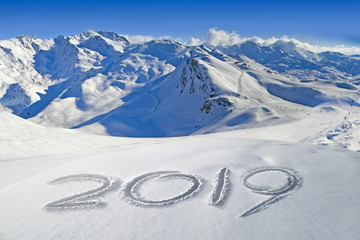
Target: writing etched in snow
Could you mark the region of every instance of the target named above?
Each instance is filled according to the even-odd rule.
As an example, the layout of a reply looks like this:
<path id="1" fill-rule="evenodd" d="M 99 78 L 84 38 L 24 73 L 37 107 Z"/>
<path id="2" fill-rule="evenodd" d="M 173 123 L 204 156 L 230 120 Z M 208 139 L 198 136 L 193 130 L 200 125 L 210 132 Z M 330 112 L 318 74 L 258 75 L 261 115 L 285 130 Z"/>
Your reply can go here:
<path id="1" fill-rule="evenodd" d="M 302 182 L 302 178 L 298 174 L 297 172 L 291 169 L 282 168 L 274 167 L 268 167 L 266 168 L 261 168 L 250 171 L 243 179 L 243 183 L 245 187 L 251 190 L 256 193 L 271 196 L 271 197 L 264 201 L 263 201 L 250 209 L 243 213 L 240 217 L 245 217 L 258 212 L 267 208 L 274 203 L 286 197 L 290 193 L 296 189 L 294 188 L 300 187 Z M 257 175 L 265 173 L 269 173 L 270 172 L 277 172 L 285 174 L 287 178 L 287 182 L 282 186 L 273 189 L 267 186 L 256 186 L 250 183 L 250 179 Z"/>
<path id="2" fill-rule="evenodd" d="M 143 207 L 162 207 L 179 203 L 188 199 L 196 195 L 201 189 L 203 185 L 203 181 L 201 177 L 176 171 L 158 171 L 143 174 L 133 179 L 124 185 L 121 190 L 121 196 L 133 205 Z M 242 180 L 245 187 L 255 193 L 270 196 L 269 198 L 259 203 L 242 213 L 240 217 L 246 217 L 259 212 L 269 207 L 273 204 L 285 198 L 302 185 L 302 179 L 298 173 L 292 169 L 280 167 L 264 167 L 252 170 L 246 173 Z M 54 210 L 86 209 L 106 206 L 106 202 L 100 199 L 107 193 L 120 187 L 120 179 L 94 174 L 78 174 L 60 177 L 50 182 L 52 184 L 57 184 L 72 181 L 94 181 L 102 184 L 99 187 L 54 201 L 45 205 L 45 209 Z M 153 180 L 162 182 L 169 181 L 180 180 L 187 183 L 187 188 L 171 197 L 160 199 L 153 199 L 143 196 L 140 190 L 152 183 Z M 228 197 L 231 188 L 230 179 L 230 168 L 222 168 L 215 176 L 213 187 L 209 200 L 209 205 L 214 206 L 218 206 L 223 205 Z M 269 173 L 277 173 L 287 180 L 278 187 L 261 186 L 255 179 L 260 177 Z M 177 191 L 176 185 L 174 185 L 170 182 L 172 187 Z M 169 190 L 166 187 L 165 191 Z"/>
<path id="3" fill-rule="evenodd" d="M 118 179 L 100 175 L 94 174 L 78 174 L 76 175 L 70 175 L 58 178 L 48 183 L 57 184 L 73 181 L 93 181 L 101 183 L 101 186 L 94 189 L 90 190 L 60 199 L 47 204 L 45 208 L 49 210 L 53 210 L 89 208 L 96 208 L 105 206 L 106 202 L 100 200 L 99 197 L 103 196 L 108 192 L 117 188 L 120 183 Z"/>
<path id="4" fill-rule="evenodd" d="M 214 188 L 213 188 L 210 200 L 210 205 L 218 206 L 223 204 L 227 195 L 227 194 L 230 189 L 229 177 L 230 171 L 228 168 L 222 168 L 218 173 L 215 180 Z"/>
<path id="5" fill-rule="evenodd" d="M 159 172 L 154 172 L 141 175 L 141 176 L 137 177 L 126 185 L 122 191 L 125 198 L 135 205 L 142 206 L 155 207 L 167 205 L 171 205 L 183 200 L 196 194 L 200 189 L 202 183 L 200 179 L 195 176 L 187 174 L 183 174 L 179 172 L 175 171 L 157 171 Z M 153 178 L 160 180 L 175 179 L 182 179 L 187 181 L 191 183 L 191 184 L 187 190 L 171 198 L 158 200 L 152 200 L 142 197 L 138 190 L 141 184 L 146 181 Z"/>

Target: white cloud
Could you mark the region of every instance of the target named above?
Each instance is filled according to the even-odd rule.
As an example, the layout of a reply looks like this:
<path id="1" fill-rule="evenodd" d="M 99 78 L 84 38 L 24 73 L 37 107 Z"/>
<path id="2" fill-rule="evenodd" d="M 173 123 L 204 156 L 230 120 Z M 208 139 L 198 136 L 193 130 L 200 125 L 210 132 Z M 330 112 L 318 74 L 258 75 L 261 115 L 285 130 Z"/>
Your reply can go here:
<path id="1" fill-rule="evenodd" d="M 207 37 L 206 44 L 216 46 L 229 46 L 242 43 L 250 40 L 264 46 L 268 46 L 277 43 L 280 41 L 286 44 L 289 46 L 311 51 L 317 53 L 327 51 L 338 52 L 346 54 L 360 54 L 360 47 L 347 47 L 344 45 L 340 45 L 332 47 L 326 47 L 322 46 L 312 45 L 308 43 L 301 42 L 296 39 L 285 36 L 280 38 L 272 37 L 268 39 L 263 39 L 258 37 L 246 38 L 241 38 L 240 35 L 235 32 L 227 32 L 223 30 L 218 30 L 214 28 L 210 28 L 208 32 Z"/>
<path id="2" fill-rule="evenodd" d="M 238 34 L 234 32 L 230 33 L 223 30 L 218 30 L 214 28 L 212 28 L 208 31 L 206 43 L 210 45 L 217 46 L 228 46 L 236 44 L 241 42 L 241 40 L 242 40 Z"/>
<path id="3" fill-rule="evenodd" d="M 156 39 L 161 40 L 172 39 L 172 37 L 170 36 L 163 36 L 156 38 L 151 36 L 143 35 L 123 35 L 131 44 L 135 44 L 147 42 Z M 175 41 L 180 40 L 182 39 L 179 38 L 177 39 L 175 39 Z"/>
<path id="4" fill-rule="evenodd" d="M 199 45 L 203 43 L 210 45 L 217 46 L 229 46 L 243 43 L 247 41 L 253 41 L 261 45 L 265 46 L 269 46 L 275 44 L 284 44 L 288 47 L 307 50 L 317 53 L 327 51 L 338 52 L 350 55 L 353 54 L 360 54 L 360 47 L 348 47 L 344 45 L 340 45 L 332 47 L 329 47 L 313 45 L 309 43 L 301 42 L 294 38 L 290 38 L 286 36 L 280 38 L 272 37 L 268 39 L 263 39 L 259 37 L 243 38 L 235 32 L 228 32 L 224 30 L 219 30 L 215 28 L 210 28 L 208 31 L 206 40 L 205 42 L 197 38 L 191 38 L 186 42 L 179 38 L 174 39 L 170 36 L 164 36 L 156 38 L 151 36 L 141 35 L 123 35 L 128 39 L 130 43 L 134 44 L 138 43 L 142 43 L 156 39 L 171 39 L 189 46 L 194 46 Z"/>
<path id="5" fill-rule="evenodd" d="M 202 44 L 202 41 L 200 39 L 196 38 L 190 38 L 190 39 L 189 41 L 185 43 L 185 45 L 190 46 L 196 46 Z"/>
<path id="6" fill-rule="evenodd" d="M 162 40 L 166 40 L 171 39 L 173 38 L 170 36 L 162 36 L 156 39 Z"/>
<path id="7" fill-rule="evenodd" d="M 132 44 L 142 43 L 150 41 L 154 39 L 155 38 L 151 36 L 137 35 L 122 35 Z"/>
<path id="8" fill-rule="evenodd" d="M 333 51 L 345 53 L 343 54 L 360 54 L 360 47 L 345 47 L 345 45 L 340 45 L 333 47 Z"/>
<path id="9" fill-rule="evenodd" d="M 285 43 L 290 43 L 295 47 L 311 51 L 316 53 L 323 52 L 327 51 L 338 52 L 345 54 L 360 54 L 360 47 L 347 47 L 344 45 L 339 45 L 332 47 L 322 46 L 312 45 L 308 43 L 301 42 L 296 39 L 292 38 L 287 38 L 289 37 L 285 36 L 281 38 L 277 38 L 273 37 L 269 39 L 265 40 L 260 39 L 259 43 L 265 45 L 271 45 L 275 43 L 276 42 L 281 41 Z"/>

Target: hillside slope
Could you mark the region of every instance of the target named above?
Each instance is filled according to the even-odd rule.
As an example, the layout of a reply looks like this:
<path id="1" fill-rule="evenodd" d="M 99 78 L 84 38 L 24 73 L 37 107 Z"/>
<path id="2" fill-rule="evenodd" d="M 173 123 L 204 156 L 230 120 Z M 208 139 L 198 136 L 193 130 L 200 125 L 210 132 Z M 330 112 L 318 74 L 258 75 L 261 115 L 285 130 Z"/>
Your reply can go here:
<path id="1" fill-rule="evenodd" d="M 170 40 L 154 40 L 140 44 L 131 44 L 123 37 L 115 33 L 88 31 L 79 35 L 43 40 L 33 37 L 22 36 L 8 40 L 0 41 L 0 78 L 2 79 L 0 89 L 0 104 L 12 110 L 13 114 L 45 126 L 71 128 L 79 128 L 84 131 L 116 136 L 181 136 L 199 133 L 207 133 L 265 126 L 303 119 L 309 110 L 316 107 L 330 105 L 342 108 L 358 108 L 360 96 L 357 81 L 358 57 L 327 52 L 316 54 L 287 43 L 279 41 L 268 47 L 251 41 L 229 47 L 199 46 L 190 47 Z"/>

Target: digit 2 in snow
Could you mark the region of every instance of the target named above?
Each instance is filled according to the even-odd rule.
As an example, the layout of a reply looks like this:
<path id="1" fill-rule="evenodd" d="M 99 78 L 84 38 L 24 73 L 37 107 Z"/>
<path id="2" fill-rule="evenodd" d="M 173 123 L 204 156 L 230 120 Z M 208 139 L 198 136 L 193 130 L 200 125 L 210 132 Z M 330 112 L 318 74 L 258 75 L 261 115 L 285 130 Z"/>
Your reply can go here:
<path id="1" fill-rule="evenodd" d="M 184 174 L 178 171 L 158 171 L 141 175 L 135 178 L 126 184 L 121 191 L 121 195 L 132 204 L 143 207 L 160 207 L 174 204 L 196 195 L 200 191 L 203 184 L 202 178 L 194 175 Z M 302 184 L 302 179 L 296 171 L 288 168 L 276 167 L 264 167 L 249 171 L 245 175 L 242 180 L 245 187 L 255 193 L 271 196 L 267 200 L 263 201 L 241 214 L 241 217 L 246 217 L 265 209 L 287 196 Z M 50 182 L 51 184 L 68 182 L 69 181 L 95 181 L 102 184 L 100 187 L 54 201 L 45 205 L 45 209 L 52 210 L 81 209 L 97 208 L 105 206 L 106 202 L 99 199 L 105 194 L 116 189 L 120 186 L 120 179 L 94 174 L 78 174 L 76 175 L 70 175 L 58 178 Z M 179 179 L 191 182 L 187 190 L 171 198 L 156 200 L 147 199 L 141 195 L 139 189 L 143 184 L 151 179 L 161 181 L 165 181 L 171 179 Z M 228 195 L 231 186 L 229 181 L 230 171 L 228 168 L 222 168 L 216 175 L 214 182 L 214 186 L 210 195 L 209 204 L 213 206 L 223 205 Z M 281 173 L 286 176 L 287 180 L 284 185 L 273 189 L 267 186 L 257 186 L 250 181 L 257 175 L 275 172 Z"/>
<path id="2" fill-rule="evenodd" d="M 48 183 L 55 184 L 67 182 L 72 181 L 94 181 L 98 182 L 102 184 L 100 187 L 70 196 L 49 203 L 44 207 L 47 209 L 52 210 L 73 209 L 102 207 L 106 205 L 106 202 L 100 200 L 99 197 L 102 196 L 108 192 L 115 189 L 119 187 L 120 183 L 118 179 L 100 175 L 94 174 L 78 174 L 76 175 L 70 175 L 58 178 Z"/>

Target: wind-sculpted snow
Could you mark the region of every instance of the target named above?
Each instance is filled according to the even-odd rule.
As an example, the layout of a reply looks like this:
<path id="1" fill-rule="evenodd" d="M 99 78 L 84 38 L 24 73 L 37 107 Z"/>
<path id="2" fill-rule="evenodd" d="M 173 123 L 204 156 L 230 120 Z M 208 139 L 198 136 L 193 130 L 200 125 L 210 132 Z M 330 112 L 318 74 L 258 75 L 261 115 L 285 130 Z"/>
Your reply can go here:
<path id="1" fill-rule="evenodd" d="M 347 113 L 344 118 L 343 122 L 337 125 L 333 126 L 328 126 L 326 130 L 317 135 L 309 141 L 312 143 L 318 144 L 326 146 L 338 146 L 360 152 L 360 146 L 359 148 L 360 138 L 360 120 L 356 119 L 352 119 L 351 114 Z"/>
<path id="2" fill-rule="evenodd" d="M 311 88 L 302 87 L 286 86 L 282 86 L 274 84 L 269 84 L 265 87 L 267 87 L 268 92 L 287 101 L 296 103 L 312 107 L 314 107 L 326 101 L 325 97 L 318 91 Z"/>
<path id="3" fill-rule="evenodd" d="M 201 179 L 193 175 L 185 174 L 175 171 L 158 171 L 156 172 L 148 173 L 137 177 L 127 184 L 122 191 L 123 196 L 133 204 L 138 206 L 151 207 L 160 207 L 174 204 L 181 201 L 193 196 L 200 191 L 202 184 Z M 160 180 L 182 179 L 190 182 L 191 184 L 189 188 L 185 191 L 173 197 L 168 199 L 164 199 L 155 201 L 156 200 L 147 199 L 141 196 L 139 189 L 142 183 L 148 180 L 154 178 Z"/>
<path id="4" fill-rule="evenodd" d="M 351 84 L 342 82 L 340 82 L 336 83 L 336 85 L 337 87 L 351 90 L 357 90 L 357 88 Z"/>
<path id="5" fill-rule="evenodd" d="M 119 179 L 111 178 L 106 176 L 94 174 L 77 174 L 75 175 L 70 175 L 58 178 L 48 183 L 57 184 L 65 183 L 69 181 L 93 181 L 98 182 L 103 184 L 100 187 L 87 191 L 57 200 L 52 202 L 45 205 L 45 208 L 49 210 L 54 210 L 77 209 L 82 209 L 97 208 L 105 206 L 106 202 L 100 200 L 99 197 L 103 196 L 108 192 L 115 190 L 119 187 L 120 183 Z"/>
<path id="6" fill-rule="evenodd" d="M 253 214 L 263 210 L 269 207 L 273 204 L 283 199 L 296 189 L 300 187 L 303 181 L 299 174 L 294 170 L 286 168 L 274 167 L 268 167 L 264 168 L 261 168 L 253 170 L 247 173 L 243 179 L 243 183 L 247 188 L 251 190 L 255 193 L 266 195 L 273 196 L 266 200 L 258 204 L 254 207 L 250 209 L 243 213 L 240 217 L 246 217 Z M 268 172 L 278 172 L 285 173 L 287 177 L 287 183 L 284 185 L 276 189 L 273 189 L 267 186 L 255 186 L 250 183 L 249 184 L 249 180 L 257 174 L 265 173 Z"/>
<path id="7" fill-rule="evenodd" d="M 234 126 L 246 123 L 250 123 L 255 118 L 254 114 L 250 113 L 244 113 L 239 115 L 234 118 L 230 119 L 227 123 L 227 126 Z"/>

